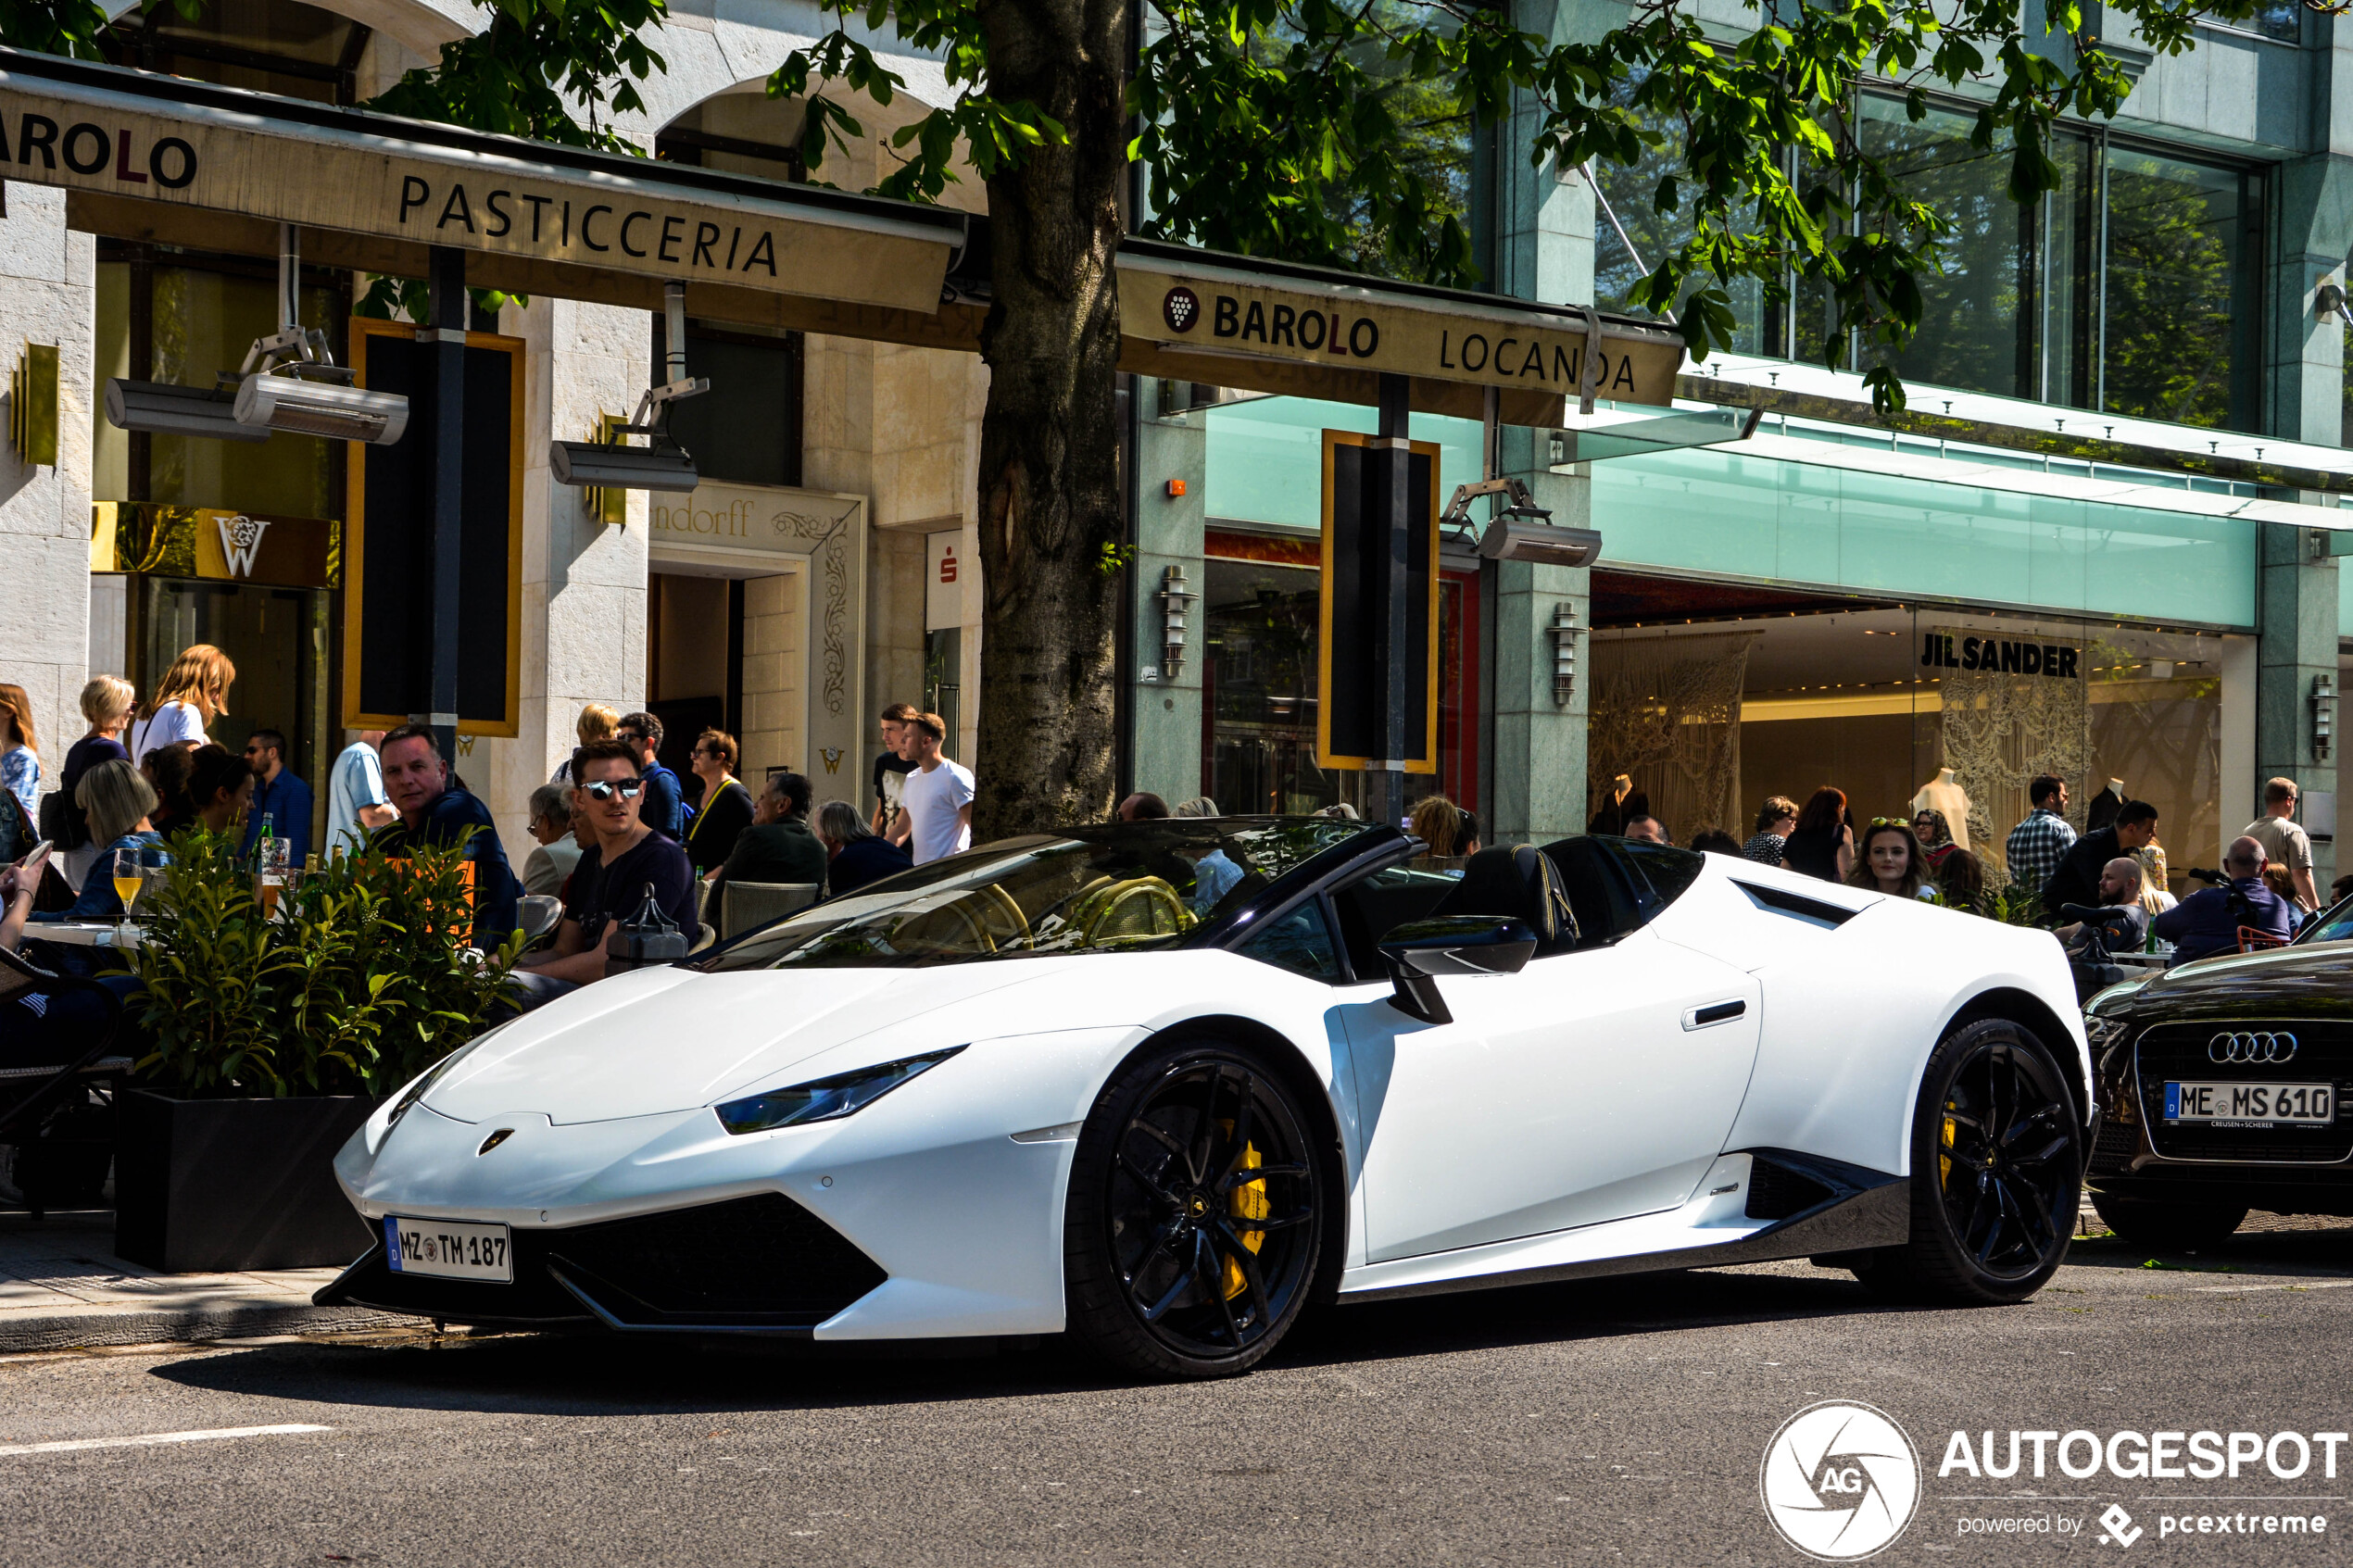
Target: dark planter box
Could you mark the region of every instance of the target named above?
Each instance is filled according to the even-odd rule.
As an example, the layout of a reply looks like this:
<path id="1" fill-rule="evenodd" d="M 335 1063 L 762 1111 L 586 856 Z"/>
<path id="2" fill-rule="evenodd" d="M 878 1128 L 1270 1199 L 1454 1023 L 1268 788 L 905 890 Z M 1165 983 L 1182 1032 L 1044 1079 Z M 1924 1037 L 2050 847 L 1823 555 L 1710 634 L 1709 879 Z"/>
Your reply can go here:
<path id="1" fill-rule="evenodd" d="M 117 1255 L 168 1273 L 214 1273 L 346 1265 L 366 1251 L 374 1238 L 338 1187 L 332 1167 L 334 1155 L 378 1103 L 362 1097 L 183 1099 L 151 1091 L 135 1091 L 122 1097 L 116 1170 Z"/>

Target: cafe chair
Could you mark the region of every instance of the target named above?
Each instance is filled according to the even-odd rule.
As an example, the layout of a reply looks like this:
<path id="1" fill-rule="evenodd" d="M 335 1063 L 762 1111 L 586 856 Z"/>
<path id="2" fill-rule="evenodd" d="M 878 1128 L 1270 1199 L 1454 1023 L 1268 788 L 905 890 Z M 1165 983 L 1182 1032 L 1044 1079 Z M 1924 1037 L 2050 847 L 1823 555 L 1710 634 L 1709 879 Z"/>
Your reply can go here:
<path id="1" fill-rule="evenodd" d="M 49 972 L 0 947 L 0 966 L 31 979 L 46 991 L 83 990 L 102 998 L 105 1021 L 76 1057 L 59 1063 L 0 1070 L 0 1143 L 17 1146 L 21 1162 L 26 1143 L 37 1133 L 46 1113 L 68 1096 L 82 1089 L 87 1078 L 126 1074 L 133 1065 L 130 1057 L 112 1054 L 122 1014 L 122 1003 L 112 990 L 94 980 Z M 33 1218 L 42 1217 L 36 1199 L 28 1192 Z"/>
<path id="2" fill-rule="evenodd" d="M 730 940 L 749 930 L 782 919 L 815 902 L 824 885 L 818 883 L 794 884 L 743 883 L 730 880 L 724 884 L 722 918 L 719 922 L 722 940 Z"/>

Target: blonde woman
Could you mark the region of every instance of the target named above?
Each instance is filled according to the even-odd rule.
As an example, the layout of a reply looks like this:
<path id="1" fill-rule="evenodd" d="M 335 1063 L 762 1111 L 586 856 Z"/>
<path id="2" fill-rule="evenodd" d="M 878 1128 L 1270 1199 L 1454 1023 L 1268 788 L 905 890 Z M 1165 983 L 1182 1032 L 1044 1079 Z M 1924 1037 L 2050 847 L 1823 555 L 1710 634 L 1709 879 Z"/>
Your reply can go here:
<path id="1" fill-rule="evenodd" d="M 220 648 L 198 643 L 182 651 L 131 727 L 128 749 L 134 765 L 160 747 L 192 740 L 199 746 L 209 743 L 204 726 L 228 713 L 225 697 L 237 674 L 233 665 Z"/>
<path id="2" fill-rule="evenodd" d="M 576 721 L 575 730 L 579 745 L 584 746 L 613 738 L 618 729 L 621 716 L 618 709 L 609 705 L 592 702 L 584 706 Z M 571 783 L 572 759 L 568 755 L 550 776 L 550 784 L 569 786 Z"/>
<path id="3" fill-rule="evenodd" d="M 58 843 L 61 868 L 69 883 L 79 888 L 94 862 L 101 840 L 95 840 L 75 795 L 83 776 L 103 761 L 130 759 L 120 738 L 135 706 L 135 688 L 119 676 L 102 673 L 89 681 L 81 692 L 79 705 L 89 728 L 66 754 L 54 809 L 61 815 L 55 827 L 44 827 L 44 834 Z"/>
<path id="4" fill-rule="evenodd" d="M 28 822 L 37 819 L 41 770 L 29 693 L 19 684 L 0 683 L 0 726 L 5 726 L 5 734 L 0 736 L 0 781 L 23 805 Z"/>

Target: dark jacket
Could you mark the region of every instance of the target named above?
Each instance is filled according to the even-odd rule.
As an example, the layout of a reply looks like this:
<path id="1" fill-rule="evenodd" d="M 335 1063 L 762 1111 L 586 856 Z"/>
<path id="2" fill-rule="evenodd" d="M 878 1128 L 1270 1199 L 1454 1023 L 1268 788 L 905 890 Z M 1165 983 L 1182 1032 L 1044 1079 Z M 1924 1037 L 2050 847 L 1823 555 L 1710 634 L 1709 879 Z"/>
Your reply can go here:
<path id="1" fill-rule="evenodd" d="M 749 790 L 740 781 L 731 779 L 718 791 L 706 797 L 686 830 L 684 845 L 698 872 L 706 872 L 726 863 L 741 833 L 752 824 L 753 804 Z"/>
<path id="2" fill-rule="evenodd" d="M 803 819 L 791 818 L 775 822 L 748 826 L 739 834 L 723 869 L 720 880 L 750 883 L 794 884 L 824 884 L 826 874 L 825 850 Z"/>
<path id="3" fill-rule="evenodd" d="M 876 835 L 851 840 L 835 856 L 828 870 L 828 894 L 832 897 L 857 891 L 876 881 L 910 869 L 912 863 L 908 851 Z"/>
<path id="4" fill-rule="evenodd" d="M 2158 938 L 2175 944 L 2175 964 L 2237 949 L 2242 924 L 2284 940 L 2293 933 L 2291 908 L 2258 877 L 2236 878 L 2227 886 L 2215 886 L 2197 892 L 2156 917 L 2152 926 Z"/>
<path id="5" fill-rule="evenodd" d="M 515 928 L 520 884 L 508 861 L 486 805 L 465 789 L 452 787 L 434 798 L 426 808 L 413 834 L 404 818 L 386 826 L 373 841 L 392 856 L 405 856 L 410 844 L 448 845 L 469 843 L 469 859 L 474 863 L 475 947 L 496 949 Z M 468 840 L 467 829 L 482 830 Z"/>
<path id="6" fill-rule="evenodd" d="M 2047 917 L 2055 918 L 2063 905 L 2099 906 L 2103 901 L 2099 893 L 2101 872 L 2109 861 L 2129 854 L 2121 846 L 2116 828 L 2112 826 L 2083 834 L 2066 853 L 2042 890 L 2043 906 Z"/>

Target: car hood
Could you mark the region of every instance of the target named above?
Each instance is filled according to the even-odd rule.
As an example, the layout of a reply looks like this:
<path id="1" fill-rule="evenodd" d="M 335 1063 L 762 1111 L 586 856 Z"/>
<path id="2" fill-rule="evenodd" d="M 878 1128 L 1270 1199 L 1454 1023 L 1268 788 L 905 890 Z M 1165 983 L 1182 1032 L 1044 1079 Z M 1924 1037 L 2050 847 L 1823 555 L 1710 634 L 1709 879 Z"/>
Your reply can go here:
<path id="1" fill-rule="evenodd" d="M 671 967 L 610 978 L 568 995 L 486 1035 L 423 1099 L 437 1113 L 469 1123 L 510 1113 L 542 1113 L 560 1125 L 689 1110 L 787 1072 L 798 1062 L 870 1034 L 891 1029 L 893 1049 L 910 1049 L 903 1025 L 941 1011 L 938 1038 L 924 1049 L 967 1043 L 955 1030 L 960 1004 L 1039 977 L 1033 963 L 995 962 L 923 970 L 813 969 L 707 974 Z"/>
<path id="2" fill-rule="evenodd" d="M 2256 1014 L 2353 1020 L 2353 944 L 2331 943 L 2205 960 L 2164 973 L 2135 992 L 2125 1009 L 2138 1023 L 2174 1019 L 2234 1018 Z"/>

